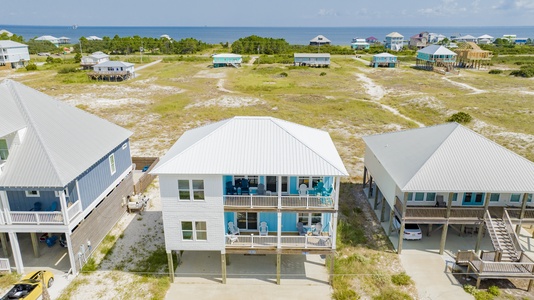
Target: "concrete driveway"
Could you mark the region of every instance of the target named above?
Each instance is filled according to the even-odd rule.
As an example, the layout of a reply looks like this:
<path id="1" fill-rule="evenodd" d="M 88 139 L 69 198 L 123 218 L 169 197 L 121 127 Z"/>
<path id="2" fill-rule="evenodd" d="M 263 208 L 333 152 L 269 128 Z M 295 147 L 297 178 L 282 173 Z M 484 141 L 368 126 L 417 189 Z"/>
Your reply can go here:
<path id="1" fill-rule="evenodd" d="M 281 278 L 281 284 L 276 286 L 276 255 L 229 255 L 230 263 L 227 267 L 227 284 L 221 284 L 221 265 L 219 252 L 184 252 L 181 265 L 175 270 L 175 281 L 171 286 L 165 299 L 194 299 L 198 300 L 209 299 L 232 299 L 257 299 L 261 300 L 284 299 L 331 299 L 332 290 L 328 282 L 328 275 L 324 259 L 317 255 L 282 255 Z"/>

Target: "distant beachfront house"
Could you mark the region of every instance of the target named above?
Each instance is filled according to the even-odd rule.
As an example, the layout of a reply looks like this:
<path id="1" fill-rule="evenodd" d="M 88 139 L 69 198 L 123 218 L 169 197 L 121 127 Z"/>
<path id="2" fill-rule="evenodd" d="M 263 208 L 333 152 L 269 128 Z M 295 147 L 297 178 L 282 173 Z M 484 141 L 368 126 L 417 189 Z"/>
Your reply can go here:
<path id="1" fill-rule="evenodd" d="M 381 42 L 376 38 L 377 37 L 372 36 L 367 38 L 366 37 L 365 41 L 370 44 L 377 44 Z"/>
<path id="2" fill-rule="evenodd" d="M 477 39 L 477 44 L 490 44 L 494 42 L 494 37 L 486 34 L 485 35 L 479 36 Z"/>
<path id="3" fill-rule="evenodd" d="M 517 38 L 517 35 L 513 34 L 506 34 L 502 36 L 502 39 L 505 39 L 509 41 L 510 43 L 514 43 L 516 38 Z"/>
<path id="4" fill-rule="evenodd" d="M 103 39 L 97 36 L 88 36 L 86 39 L 86 40 L 91 41 L 99 40 L 99 41 L 103 40 Z"/>
<path id="5" fill-rule="evenodd" d="M 355 50 L 362 50 L 369 49 L 370 47 L 370 45 L 365 39 L 361 38 L 354 38 L 351 43 L 351 48 Z"/>
<path id="6" fill-rule="evenodd" d="M 58 38 L 59 42 L 59 44 L 70 44 L 70 38 L 63 36 Z"/>
<path id="7" fill-rule="evenodd" d="M 131 78 L 135 77 L 134 64 L 126 62 L 118 61 L 105 61 L 105 62 L 97 64 L 92 67 L 93 71 L 88 73 L 88 75 L 91 79 L 96 80 L 122 81 Z"/>
<path id="8" fill-rule="evenodd" d="M 456 49 L 454 51 L 457 55 L 457 67 L 468 68 L 476 68 L 478 69 L 489 64 L 491 60 L 491 52 L 489 51 L 483 50 L 476 44 L 472 42 L 467 43 L 463 43 Z"/>
<path id="9" fill-rule="evenodd" d="M 328 53 L 294 53 L 294 65 L 297 66 L 302 66 L 323 67 L 328 67 L 330 64 L 330 54 Z"/>
<path id="10" fill-rule="evenodd" d="M 7 37 L 12 37 L 13 35 L 14 34 L 6 30 L 2 29 L 0 31 L 0 35 L 4 35 L 3 34 L 7 35 Z"/>
<path id="11" fill-rule="evenodd" d="M 421 69 L 432 70 L 439 72 L 450 72 L 454 70 L 454 66 L 456 61 L 457 54 L 443 46 L 439 45 L 431 45 L 417 51 L 416 62 L 416 67 Z"/>
<path id="12" fill-rule="evenodd" d="M 319 35 L 317 36 L 311 40 L 310 41 L 309 45 L 319 45 L 317 46 L 324 45 L 330 45 L 331 43 L 331 41 L 324 36 L 323 35 Z"/>
<path id="13" fill-rule="evenodd" d="M 282 258 L 305 254 L 335 255 L 340 179 L 349 175 L 328 132 L 271 117 L 242 117 L 238 116 L 190 130 L 184 133 L 161 159 L 151 172 L 159 177 L 166 251 L 169 259 L 169 267 L 171 279 L 176 266 L 172 261 L 173 252 L 205 252 L 204 257 L 212 254 L 206 251 L 220 251 L 222 283 L 226 283 L 226 263 L 229 255 L 258 254 L 277 257 L 277 281 L 280 285 L 280 266 Z"/>
<path id="14" fill-rule="evenodd" d="M 0 40 L 0 69 L 4 68 L 11 69 L 16 69 L 24 66 L 29 62 L 30 58 L 27 45 L 16 42 L 9 40 Z"/>
<path id="15" fill-rule="evenodd" d="M 132 162 L 129 139 L 131 132 L 118 126 L 17 82 L 5 79 L 0 84 L 0 170 L 0 223 L 1 257 L 8 258 L 15 266 L 19 274 L 24 273 L 24 266 L 41 268 L 47 267 L 77 274 L 89 256 L 91 249 L 88 245 L 93 242 L 94 249 L 125 212 L 121 206 L 122 198 L 133 192 Z M 58 239 L 68 246 L 64 249 L 58 245 Z"/>
<path id="16" fill-rule="evenodd" d="M 50 42 L 56 46 L 57 47 L 59 47 L 60 42 L 59 38 L 57 38 L 53 36 L 48 35 L 44 35 L 34 39 L 37 41 L 46 41 Z"/>
<path id="17" fill-rule="evenodd" d="M 378 67 L 386 67 L 393 68 L 397 66 L 398 62 L 397 56 L 387 53 L 381 53 L 373 56 L 370 66 L 375 68 Z"/>
<path id="18" fill-rule="evenodd" d="M 515 44 L 521 45 L 525 45 L 527 43 L 528 39 L 529 38 L 515 38 L 514 43 Z"/>
<path id="19" fill-rule="evenodd" d="M 441 34 L 435 33 L 429 33 L 428 36 L 428 43 L 431 44 L 441 43 L 445 38 L 447 38 L 446 36 Z"/>
<path id="20" fill-rule="evenodd" d="M 403 47 L 404 41 L 404 36 L 397 32 L 393 32 L 385 36 L 385 48 L 394 51 L 401 51 Z"/>
<path id="21" fill-rule="evenodd" d="M 89 69 L 93 66 L 104 62 L 109 61 L 109 55 L 100 51 L 90 54 L 92 55 L 84 56 L 82 58 L 80 64 L 84 69 Z"/>
<path id="22" fill-rule="evenodd" d="M 410 37 L 410 39 L 409 46 L 414 47 L 420 49 L 426 47 L 429 41 L 429 33 L 427 32 L 422 32 L 420 33 Z"/>
<path id="23" fill-rule="evenodd" d="M 220 53 L 222 54 L 218 54 L 212 55 L 213 61 L 213 66 L 214 68 L 231 66 L 236 67 L 236 68 L 240 66 L 242 62 L 242 55 L 230 53 Z"/>
<path id="24" fill-rule="evenodd" d="M 463 35 L 465 36 L 461 36 L 454 39 L 453 40 L 458 43 L 466 43 L 471 42 L 476 43 L 478 39 L 475 37 L 471 35 Z"/>

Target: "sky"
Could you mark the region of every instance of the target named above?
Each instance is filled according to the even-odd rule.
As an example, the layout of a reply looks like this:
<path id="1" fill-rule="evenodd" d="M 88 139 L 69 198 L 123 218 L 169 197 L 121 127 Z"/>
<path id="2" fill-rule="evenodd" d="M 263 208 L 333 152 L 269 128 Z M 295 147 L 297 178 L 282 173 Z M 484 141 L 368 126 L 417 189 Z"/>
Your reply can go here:
<path id="1" fill-rule="evenodd" d="M 19 0 L 15 1 L 3 1 L 0 16 L 0 24 L 11 25 L 56 25 L 60 26 L 76 24 L 82 26 L 215 26 L 296 27 L 349 27 L 372 26 L 534 26 L 534 0 L 377 0 L 373 1 L 349 0 L 271 0 L 264 1 L 252 0 L 149 0 L 91 0 L 87 1 L 57 0 L 45 2 L 38 0 Z"/>

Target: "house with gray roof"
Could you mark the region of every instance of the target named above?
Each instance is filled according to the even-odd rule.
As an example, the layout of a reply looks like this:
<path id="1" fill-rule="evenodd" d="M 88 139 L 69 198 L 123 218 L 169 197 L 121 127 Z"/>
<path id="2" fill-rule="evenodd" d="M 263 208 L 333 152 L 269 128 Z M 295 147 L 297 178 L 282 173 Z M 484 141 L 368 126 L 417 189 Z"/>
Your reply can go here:
<path id="1" fill-rule="evenodd" d="M 301 253 L 332 255 L 336 248 L 337 215 L 340 179 L 349 175 L 328 132 L 271 117 L 235 117 L 190 130 L 184 133 L 150 172 L 159 176 L 165 236 L 165 245 L 170 264 L 169 270 L 176 269 L 172 264 L 172 251 L 216 251 L 221 253 L 223 283 L 226 283 L 225 256 L 249 253 L 277 256 L 278 267 L 282 255 Z M 280 284 L 280 272 L 276 280 Z"/>
<path id="2" fill-rule="evenodd" d="M 310 45 L 319 45 L 317 46 L 324 45 L 330 45 L 331 43 L 331 41 L 329 39 L 322 35 L 319 35 L 310 40 L 309 46 Z"/>
<path id="3" fill-rule="evenodd" d="M 362 137 L 366 146 L 364 162 L 364 189 L 373 207 L 380 210 L 379 217 L 380 221 L 389 223 L 385 229 L 390 235 L 394 230 L 394 218 L 400 220 L 400 228 L 395 228 L 403 232 L 404 224 L 428 224 L 428 234 L 441 230 L 440 255 L 444 250 L 448 228 L 463 234 L 468 226 L 478 231 L 477 242 L 473 247 L 476 251 L 480 250 L 480 242 L 483 232 L 488 230 L 494 249 L 488 249 L 496 254 L 496 261 L 518 262 L 523 257 L 522 246 L 518 244 L 515 230 L 519 230 L 522 224 L 534 224 L 534 211 L 532 200 L 534 192 L 534 163 L 479 134 L 457 123 L 449 123 L 441 125 Z M 397 252 L 402 252 L 402 238 L 399 238 Z"/>
<path id="4" fill-rule="evenodd" d="M 85 69 L 89 69 L 93 67 L 93 66 L 104 62 L 109 61 L 109 55 L 100 51 L 91 54 L 87 56 L 83 56 L 81 60 L 80 65 Z"/>
<path id="5" fill-rule="evenodd" d="M 331 55 L 328 53 L 294 53 L 294 65 L 297 66 L 301 66 L 322 67 L 329 67 Z"/>
<path id="6" fill-rule="evenodd" d="M 97 64 L 92 66 L 93 71 L 88 73 L 88 75 L 91 79 L 96 80 L 123 81 L 135 77 L 135 73 L 134 64 L 126 62 L 118 61 L 109 61 L 109 60 Z"/>
<path id="7" fill-rule="evenodd" d="M 66 258 L 63 262 L 63 271 L 77 273 L 84 262 L 79 255 L 85 257 L 87 248 L 86 243 L 97 245 L 122 214 L 121 199 L 133 190 L 133 182 L 131 178 L 132 163 L 129 139 L 131 132 L 118 126 L 14 81 L 5 80 L 0 83 L 0 167 L 0 236 L 4 256 L 12 260 L 18 273 L 23 273 L 25 263 L 47 255 L 57 255 L 59 249 L 52 247 L 59 238 L 66 247 Z M 21 253 L 33 253 L 30 258 Z M 53 265 L 40 265 L 37 267 L 54 267 Z M 124 194 L 116 196 L 118 189 Z M 48 260 L 42 259 L 43 264 Z"/>
<path id="8" fill-rule="evenodd" d="M 0 40 L 0 69 L 4 68 L 11 69 L 16 69 L 25 66 L 30 60 L 30 58 L 27 45 L 19 43 L 14 41 L 8 40 Z"/>
<path id="9" fill-rule="evenodd" d="M 430 45 L 426 47 L 417 51 L 416 60 L 416 67 L 420 69 L 439 71 L 442 70 L 444 74 L 446 72 L 450 72 L 454 70 L 454 66 L 456 62 L 457 55 L 456 53 L 441 45 Z"/>

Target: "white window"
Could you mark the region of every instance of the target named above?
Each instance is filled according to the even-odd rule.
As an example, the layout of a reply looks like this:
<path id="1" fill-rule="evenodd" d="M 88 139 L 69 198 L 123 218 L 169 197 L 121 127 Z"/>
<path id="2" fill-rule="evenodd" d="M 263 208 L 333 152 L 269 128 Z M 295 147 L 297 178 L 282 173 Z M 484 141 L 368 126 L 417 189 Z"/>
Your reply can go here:
<path id="1" fill-rule="evenodd" d="M 69 194 L 67 189 L 65 189 L 62 191 L 66 198 L 70 197 L 69 196 Z M 61 194 L 61 191 L 54 191 L 55 197 L 58 197 L 59 198 Z"/>
<path id="2" fill-rule="evenodd" d="M 26 197 L 40 197 L 40 192 L 36 190 L 33 190 L 29 191 L 25 191 Z"/>
<path id="3" fill-rule="evenodd" d="M 128 144 L 126 143 L 124 143 L 121 148 L 122 148 L 122 150 L 126 149 L 128 146 Z"/>
<path id="4" fill-rule="evenodd" d="M 179 200 L 186 201 L 193 201 L 191 200 L 201 201 L 205 200 L 204 193 L 204 180 L 192 180 L 182 179 L 178 181 L 178 196 Z"/>
<path id="5" fill-rule="evenodd" d="M 305 184 L 309 188 L 315 188 L 320 180 L 321 181 L 322 181 L 322 177 L 299 177 L 298 180 L 298 185 L 296 186 L 300 187 L 301 184 Z"/>
<path id="6" fill-rule="evenodd" d="M 5 139 L 0 139 L 0 160 L 7 160 L 7 159 L 9 155 L 8 147 L 7 142 Z"/>
<path id="7" fill-rule="evenodd" d="M 109 157 L 109 162 L 111 175 L 115 174 L 116 172 L 116 166 L 115 161 L 114 154 L 111 154 Z"/>
<path id="8" fill-rule="evenodd" d="M 207 229 L 206 222 L 202 221 L 195 221 L 197 222 L 189 221 L 183 221 L 181 222 L 182 230 L 182 240 L 201 241 L 206 241 L 207 239 Z"/>
<path id="9" fill-rule="evenodd" d="M 306 226 L 314 225 L 318 223 L 322 223 L 322 214 L 320 213 L 298 213 L 297 218 L 297 223 L 301 221 L 303 225 Z"/>

